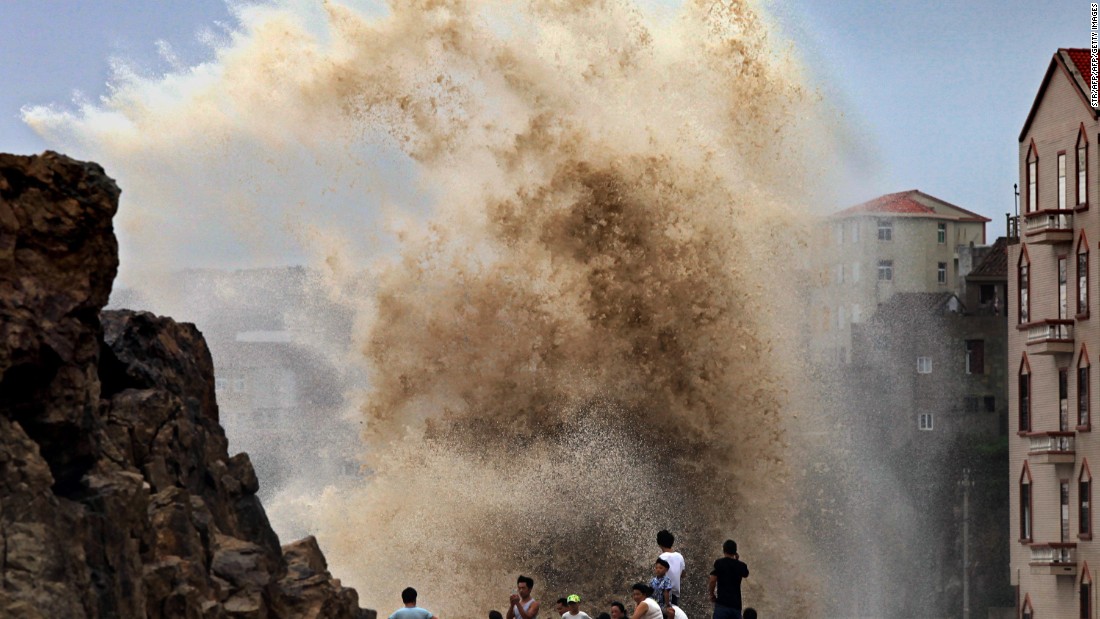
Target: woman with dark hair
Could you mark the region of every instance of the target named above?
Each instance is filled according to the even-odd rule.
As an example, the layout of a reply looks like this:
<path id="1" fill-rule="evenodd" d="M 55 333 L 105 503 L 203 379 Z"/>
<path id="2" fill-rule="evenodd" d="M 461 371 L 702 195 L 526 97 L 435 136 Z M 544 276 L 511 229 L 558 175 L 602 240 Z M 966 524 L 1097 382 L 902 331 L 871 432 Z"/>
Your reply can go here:
<path id="1" fill-rule="evenodd" d="M 632 599 L 636 602 L 636 607 L 631 619 L 663 619 L 663 614 L 659 605 L 656 601 L 649 597 L 652 593 L 653 589 L 644 583 L 639 582 L 632 585 Z"/>

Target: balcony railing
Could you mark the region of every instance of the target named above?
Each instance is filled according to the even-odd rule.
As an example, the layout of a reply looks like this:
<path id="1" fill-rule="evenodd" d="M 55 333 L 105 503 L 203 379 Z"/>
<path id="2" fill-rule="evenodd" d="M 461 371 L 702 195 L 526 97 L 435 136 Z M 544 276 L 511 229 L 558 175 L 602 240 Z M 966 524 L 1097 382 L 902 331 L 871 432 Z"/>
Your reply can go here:
<path id="1" fill-rule="evenodd" d="M 1073 210 L 1065 209 L 1061 210 L 1047 210 L 1024 214 L 1024 232 L 1029 242 L 1038 243 L 1048 243 L 1069 242 L 1073 241 Z"/>
<path id="2" fill-rule="evenodd" d="M 1030 546 L 1030 565 L 1032 574 L 1063 575 L 1077 575 L 1076 543 L 1049 543 L 1047 544 L 1034 544 Z"/>
<path id="3" fill-rule="evenodd" d="M 1021 325 L 1020 330 L 1027 329 L 1027 338 L 1028 352 L 1036 354 L 1072 353 L 1074 340 L 1074 321 L 1065 319 L 1049 319 L 1025 325 Z"/>
<path id="4" fill-rule="evenodd" d="M 1075 462 L 1075 432 L 1045 432 L 1029 435 L 1029 458 L 1034 462 L 1042 464 L 1071 464 Z"/>

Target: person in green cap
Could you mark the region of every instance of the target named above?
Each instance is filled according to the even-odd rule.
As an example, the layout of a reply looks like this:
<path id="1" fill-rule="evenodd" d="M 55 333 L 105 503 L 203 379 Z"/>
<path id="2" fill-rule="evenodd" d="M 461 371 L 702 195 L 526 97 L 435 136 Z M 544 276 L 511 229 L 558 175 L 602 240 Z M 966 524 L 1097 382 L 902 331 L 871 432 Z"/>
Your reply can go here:
<path id="1" fill-rule="evenodd" d="M 563 619 L 591 619 L 591 617 L 582 611 L 579 610 L 579 606 L 581 599 L 579 595 L 575 594 L 571 594 L 566 598 L 569 611 L 562 615 Z"/>

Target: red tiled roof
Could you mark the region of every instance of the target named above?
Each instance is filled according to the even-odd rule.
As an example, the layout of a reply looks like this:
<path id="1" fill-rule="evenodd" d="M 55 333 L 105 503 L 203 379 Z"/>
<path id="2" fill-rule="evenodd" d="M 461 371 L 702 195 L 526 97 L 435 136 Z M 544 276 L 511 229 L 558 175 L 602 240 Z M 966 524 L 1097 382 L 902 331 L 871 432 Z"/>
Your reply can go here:
<path id="1" fill-rule="evenodd" d="M 990 222 L 990 219 L 915 189 L 911 190 L 884 195 L 866 202 L 835 213 L 832 217 L 845 217 L 855 215 L 873 213 L 886 213 L 923 216 L 932 216 L 959 221 L 976 222 Z M 926 203 L 930 201 L 955 211 L 955 213 L 938 211 Z"/>
<path id="2" fill-rule="evenodd" d="M 935 214 L 934 210 L 913 200 L 912 195 L 919 190 L 910 190 L 884 195 L 869 201 L 843 210 L 833 216 L 844 216 L 863 213 L 894 213 L 917 214 Z"/>
<path id="3" fill-rule="evenodd" d="M 1077 69 L 1083 77 L 1086 86 L 1091 86 L 1091 53 L 1090 49 L 1082 48 L 1065 48 L 1064 50 L 1073 62 Z"/>

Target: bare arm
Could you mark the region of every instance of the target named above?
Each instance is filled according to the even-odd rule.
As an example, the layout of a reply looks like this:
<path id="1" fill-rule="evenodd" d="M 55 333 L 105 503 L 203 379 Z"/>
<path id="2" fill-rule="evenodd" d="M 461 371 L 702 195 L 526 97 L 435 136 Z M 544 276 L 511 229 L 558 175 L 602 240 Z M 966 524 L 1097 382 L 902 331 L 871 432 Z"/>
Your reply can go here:
<path id="1" fill-rule="evenodd" d="M 664 601 L 663 608 L 667 608 L 671 607 L 671 589 L 663 589 L 663 597 Z"/>
<path id="2" fill-rule="evenodd" d="M 533 601 L 530 606 L 529 610 L 525 610 L 522 605 L 517 604 L 515 607 L 518 611 L 520 616 L 515 619 L 533 619 L 537 616 L 539 608 L 539 601 Z"/>
<path id="3" fill-rule="evenodd" d="M 709 575 L 707 589 L 708 587 L 708 594 L 712 602 L 716 602 L 716 591 L 717 577 L 714 575 Z"/>
<path id="4" fill-rule="evenodd" d="M 645 614 L 645 600 L 641 601 L 643 602 L 637 604 L 634 612 L 631 619 L 642 619 Z"/>

